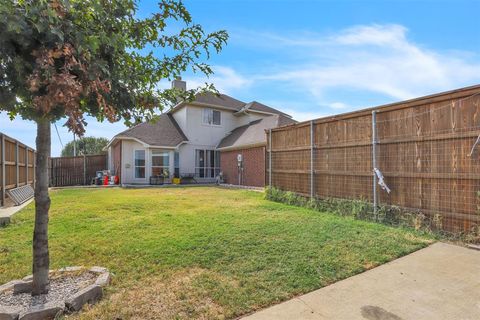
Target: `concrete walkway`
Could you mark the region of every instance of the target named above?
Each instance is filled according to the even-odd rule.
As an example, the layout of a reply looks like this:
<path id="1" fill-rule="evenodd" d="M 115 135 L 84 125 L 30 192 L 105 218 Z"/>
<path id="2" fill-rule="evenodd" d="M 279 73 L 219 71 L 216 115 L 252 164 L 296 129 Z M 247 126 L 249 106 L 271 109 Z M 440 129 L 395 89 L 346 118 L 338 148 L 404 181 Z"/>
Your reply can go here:
<path id="1" fill-rule="evenodd" d="M 480 320 L 480 251 L 443 243 L 436 243 L 431 246 L 399 259 L 310 293 L 258 312 L 243 319 L 252 320 L 281 319 L 330 320 L 423 320 Z"/>
<path id="2" fill-rule="evenodd" d="M 10 224 L 11 218 L 11 217 L 22 209 L 30 204 L 33 200 L 33 198 L 18 206 L 7 207 L 5 208 L 0 208 L 0 227 Z"/>

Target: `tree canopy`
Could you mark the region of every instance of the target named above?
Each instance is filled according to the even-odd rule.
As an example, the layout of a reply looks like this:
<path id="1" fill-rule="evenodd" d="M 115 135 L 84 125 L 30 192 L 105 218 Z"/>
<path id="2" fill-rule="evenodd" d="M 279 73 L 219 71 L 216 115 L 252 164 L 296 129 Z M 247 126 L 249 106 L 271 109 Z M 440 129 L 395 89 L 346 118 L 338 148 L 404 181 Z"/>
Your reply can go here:
<path id="1" fill-rule="evenodd" d="M 74 141 L 71 141 L 64 146 L 61 152 L 61 156 L 64 157 L 70 156 L 74 156 L 74 150 L 76 150 L 76 155 L 90 155 L 103 154 L 107 152 L 104 149 L 107 145 L 109 141 L 107 138 L 99 137 L 82 137 Z"/>
<path id="2" fill-rule="evenodd" d="M 200 25 L 194 23 L 191 16 L 181 1 L 161 0 L 158 5 L 158 11 L 143 19 L 138 18 L 136 14 L 138 3 L 134 0 L 0 0 L 0 110 L 7 111 L 11 117 L 18 115 L 31 120 L 42 118 L 52 122 L 66 117 L 66 127 L 81 136 L 85 129 L 85 115 L 91 115 L 102 121 L 106 119 L 112 122 L 122 119 L 128 124 L 152 118 L 158 110 L 177 101 L 179 95 L 186 99 L 190 98 L 200 89 L 194 89 L 184 93 L 170 89 L 162 90 L 157 87 L 161 79 L 171 80 L 190 70 L 208 75 L 212 73 L 211 67 L 204 62 L 212 51 L 219 52 L 225 44 L 228 36 L 225 31 L 206 33 Z M 211 86 L 207 85 L 200 90 L 212 90 Z"/>
<path id="3" fill-rule="evenodd" d="M 149 17 L 141 18 L 137 16 L 138 1 L 134 0 L 0 0 L 0 111 L 6 111 L 12 118 L 16 116 L 35 121 L 37 125 L 36 147 L 35 222 L 33 237 L 33 274 L 32 295 L 46 294 L 49 290 L 48 279 L 50 261 L 48 245 L 48 212 L 51 204 L 48 189 L 48 166 L 51 149 L 51 123 L 64 118 L 70 131 L 80 136 L 84 135 L 87 115 L 112 122 L 123 120 L 128 125 L 153 118 L 157 112 L 181 99 L 192 99 L 196 92 L 215 89 L 207 83 L 204 88 L 185 91 L 174 89 L 159 89 L 159 81 L 176 79 L 187 71 L 199 72 L 208 76 L 213 72 L 207 62 L 211 52 L 219 52 L 226 43 L 228 36 L 224 30 L 206 33 L 200 25 L 194 23 L 191 16 L 181 1 L 169 0 L 159 0 L 158 7 Z"/>

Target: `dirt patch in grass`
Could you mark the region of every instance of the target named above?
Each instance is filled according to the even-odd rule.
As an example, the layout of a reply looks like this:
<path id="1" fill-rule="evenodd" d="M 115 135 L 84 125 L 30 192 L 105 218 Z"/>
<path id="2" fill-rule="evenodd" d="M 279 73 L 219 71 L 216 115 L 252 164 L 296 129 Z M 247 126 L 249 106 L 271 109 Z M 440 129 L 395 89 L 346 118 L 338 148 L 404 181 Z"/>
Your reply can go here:
<path id="1" fill-rule="evenodd" d="M 84 314 L 78 315 L 82 319 L 162 319 L 225 319 L 226 311 L 212 296 L 212 286 L 224 286 L 234 289 L 238 284 L 234 281 L 209 270 L 195 268 L 177 272 L 167 275 L 152 277 L 134 285 L 129 288 L 122 289 L 115 293 L 104 303 L 97 308 L 89 310 Z"/>

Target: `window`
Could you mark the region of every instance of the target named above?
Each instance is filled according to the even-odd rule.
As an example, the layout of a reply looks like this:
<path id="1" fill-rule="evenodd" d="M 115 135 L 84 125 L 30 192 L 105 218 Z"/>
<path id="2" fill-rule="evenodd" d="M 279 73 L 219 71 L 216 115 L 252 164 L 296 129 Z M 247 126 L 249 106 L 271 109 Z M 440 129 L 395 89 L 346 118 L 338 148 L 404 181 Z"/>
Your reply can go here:
<path id="1" fill-rule="evenodd" d="M 203 122 L 204 124 L 215 125 L 221 125 L 221 113 L 220 111 L 209 108 L 204 108 L 203 111 Z"/>
<path id="2" fill-rule="evenodd" d="M 169 167 L 169 151 L 161 150 L 152 150 L 151 153 L 151 171 L 152 176 L 161 176 L 168 177 L 170 176 Z"/>
<path id="3" fill-rule="evenodd" d="M 215 178 L 219 174 L 220 170 L 220 152 L 213 150 L 209 150 L 195 149 L 195 161 L 196 165 L 195 172 L 195 176 L 201 178 Z"/>
<path id="4" fill-rule="evenodd" d="M 175 178 L 179 178 L 180 176 L 179 159 L 179 152 L 175 151 L 174 154 L 174 176 Z"/>
<path id="5" fill-rule="evenodd" d="M 135 178 L 140 179 L 144 179 L 145 177 L 145 150 L 135 150 L 135 157 L 134 161 L 135 165 Z"/>

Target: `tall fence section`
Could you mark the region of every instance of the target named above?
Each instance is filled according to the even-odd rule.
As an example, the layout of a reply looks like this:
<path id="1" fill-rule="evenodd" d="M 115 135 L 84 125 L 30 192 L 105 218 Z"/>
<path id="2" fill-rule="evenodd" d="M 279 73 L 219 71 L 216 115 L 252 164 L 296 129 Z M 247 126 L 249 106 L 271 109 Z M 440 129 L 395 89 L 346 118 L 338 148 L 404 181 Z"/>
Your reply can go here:
<path id="1" fill-rule="evenodd" d="M 375 209 L 381 206 L 396 206 L 437 219 L 441 229 L 454 232 L 469 231 L 480 223 L 480 85 L 447 93 L 361 111 L 301 123 L 291 126 L 273 129 L 268 132 L 267 165 L 267 183 L 271 186 L 313 198 L 360 199 L 372 203 Z"/>
<path id="2" fill-rule="evenodd" d="M 96 172 L 104 170 L 107 168 L 107 155 L 85 155 L 87 156 L 65 157 L 57 157 L 51 158 L 50 165 L 50 186 L 54 187 L 84 185 L 90 185 L 92 178 L 96 178 Z"/>
<path id="3" fill-rule="evenodd" d="M 29 184 L 33 186 L 35 182 L 35 151 L 31 148 L 16 140 L 0 133 L 0 206 L 4 206 L 6 201 L 6 191 L 11 189 Z"/>

